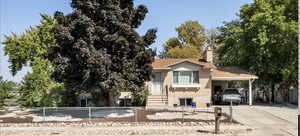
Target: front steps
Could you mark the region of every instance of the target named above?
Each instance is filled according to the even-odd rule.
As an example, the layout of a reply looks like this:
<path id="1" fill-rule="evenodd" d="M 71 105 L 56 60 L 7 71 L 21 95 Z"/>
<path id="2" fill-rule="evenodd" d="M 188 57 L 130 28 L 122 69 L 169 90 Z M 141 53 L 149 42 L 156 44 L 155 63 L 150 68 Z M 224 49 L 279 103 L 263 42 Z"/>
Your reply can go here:
<path id="1" fill-rule="evenodd" d="M 154 107 L 167 106 L 168 104 L 168 99 L 166 95 L 149 95 L 147 99 L 147 103 L 146 106 L 150 107 Z"/>

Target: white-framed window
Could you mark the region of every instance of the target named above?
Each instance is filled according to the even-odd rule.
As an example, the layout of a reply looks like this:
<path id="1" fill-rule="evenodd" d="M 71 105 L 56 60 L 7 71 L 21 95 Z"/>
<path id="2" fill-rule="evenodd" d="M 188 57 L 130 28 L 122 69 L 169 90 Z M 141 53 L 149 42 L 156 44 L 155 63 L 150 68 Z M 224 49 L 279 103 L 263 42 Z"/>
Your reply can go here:
<path id="1" fill-rule="evenodd" d="M 199 84 L 199 72 L 197 71 L 174 71 L 173 74 L 173 83 L 176 84 Z"/>

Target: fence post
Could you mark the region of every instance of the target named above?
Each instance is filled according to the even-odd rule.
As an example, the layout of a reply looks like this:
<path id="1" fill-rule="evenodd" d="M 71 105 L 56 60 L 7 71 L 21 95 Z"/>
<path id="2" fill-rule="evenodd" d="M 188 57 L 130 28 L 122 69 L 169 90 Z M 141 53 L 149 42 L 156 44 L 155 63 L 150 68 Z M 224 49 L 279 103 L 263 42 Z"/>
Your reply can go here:
<path id="1" fill-rule="evenodd" d="M 135 108 L 135 121 L 137 125 L 137 121 L 138 115 L 137 108 Z"/>
<path id="2" fill-rule="evenodd" d="M 184 110 L 182 105 L 182 126 L 184 122 Z"/>
<path id="3" fill-rule="evenodd" d="M 220 129 L 220 119 L 222 115 L 222 109 L 220 107 L 216 107 L 214 108 L 215 120 L 215 133 L 218 134 Z"/>
<path id="4" fill-rule="evenodd" d="M 209 107 L 206 107 L 206 111 L 207 119 L 209 118 Z"/>
<path id="5" fill-rule="evenodd" d="M 89 122 L 91 122 L 91 107 L 89 107 Z"/>
<path id="6" fill-rule="evenodd" d="M 43 107 L 43 122 L 45 122 L 45 113 L 46 115 L 45 111 L 45 107 Z"/>

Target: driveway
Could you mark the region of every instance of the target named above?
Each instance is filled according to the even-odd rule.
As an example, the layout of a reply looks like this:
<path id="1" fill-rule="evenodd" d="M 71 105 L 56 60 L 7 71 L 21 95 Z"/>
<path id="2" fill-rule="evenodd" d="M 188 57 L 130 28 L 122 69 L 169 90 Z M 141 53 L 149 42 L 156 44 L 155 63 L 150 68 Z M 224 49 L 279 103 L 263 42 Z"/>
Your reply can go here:
<path id="1" fill-rule="evenodd" d="M 247 126 L 253 129 L 252 131 L 244 135 L 251 135 L 256 136 L 260 135 L 269 136 L 297 136 L 298 126 L 298 122 L 297 118 L 298 114 L 298 107 L 294 106 L 271 105 L 264 105 L 246 106 L 241 105 L 243 106 L 234 106 L 233 109 L 233 118 L 238 121 Z M 227 106 L 222 106 L 224 112 L 229 113 L 229 107 Z"/>

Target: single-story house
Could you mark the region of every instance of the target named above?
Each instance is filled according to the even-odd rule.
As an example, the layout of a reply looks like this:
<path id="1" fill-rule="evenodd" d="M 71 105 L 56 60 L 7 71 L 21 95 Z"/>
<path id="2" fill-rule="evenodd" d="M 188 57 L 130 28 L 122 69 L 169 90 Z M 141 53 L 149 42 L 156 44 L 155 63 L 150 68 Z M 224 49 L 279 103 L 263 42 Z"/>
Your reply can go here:
<path id="1" fill-rule="evenodd" d="M 252 82 L 258 77 L 238 67 L 216 67 L 213 63 L 213 55 L 212 51 L 209 47 L 204 54 L 205 59 L 201 60 L 197 59 L 155 59 L 152 65 L 153 67 L 154 77 L 152 81 L 146 82 L 146 85 L 150 91 L 150 94 L 147 99 L 146 106 L 166 106 L 170 107 L 178 105 L 179 106 L 191 106 L 193 101 L 197 107 L 203 107 L 208 105 L 212 103 L 213 95 L 216 89 L 220 88 L 224 89 L 228 88 L 228 81 L 245 81 L 245 80 L 249 82 L 249 90 L 247 102 L 250 105 L 252 105 Z M 121 105 L 123 106 L 125 101 L 131 98 L 130 92 L 122 92 L 120 98 Z"/>

